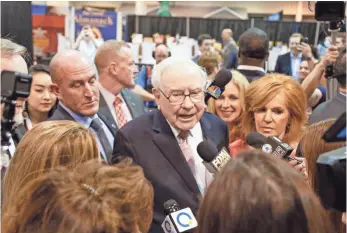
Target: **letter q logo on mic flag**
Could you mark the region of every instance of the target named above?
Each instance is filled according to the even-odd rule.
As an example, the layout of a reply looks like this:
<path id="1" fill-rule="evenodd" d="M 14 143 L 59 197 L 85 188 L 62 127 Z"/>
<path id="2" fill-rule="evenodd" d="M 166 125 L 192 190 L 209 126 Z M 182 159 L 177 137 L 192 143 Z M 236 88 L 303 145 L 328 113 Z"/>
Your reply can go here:
<path id="1" fill-rule="evenodd" d="M 186 208 L 179 211 L 172 213 L 172 217 L 175 223 L 178 230 L 178 232 L 183 232 L 194 228 L 197 227 L 198 224 L 190 208 Z"/>

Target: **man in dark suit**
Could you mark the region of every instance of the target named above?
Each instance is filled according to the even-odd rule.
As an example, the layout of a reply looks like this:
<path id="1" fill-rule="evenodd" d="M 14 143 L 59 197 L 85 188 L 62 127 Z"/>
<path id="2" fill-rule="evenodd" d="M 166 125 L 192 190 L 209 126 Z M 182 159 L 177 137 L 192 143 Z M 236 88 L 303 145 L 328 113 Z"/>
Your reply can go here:
<path id="1" fill-rule="evenodd" d="M 295 80 L 299 81 L 299 74 L 300 64 L 304 57 L 301 52 L 298 48 L 300 44 L 300 42 L 303 37 L 300 33 L 294 33 L 290 36 L 289 41 L 289 46 L 290 52 L 287 53 L 279 56 L 277 60 L 275 68 L 275 72 L 285 74 L 294 77 Z"/>
<path id="2" fill-rule="evenodd" d="M 190 60 L 168 58 L 158 65 L 153 76 L 153 91 L 160 110 L 156 110 L 131 121 L 116 133 L 115 145 L 112 162 L 116 163 L 124 156 L 130 156 L 134 162 L 142 167 L 146 176 L 152 183 L 155 191 L 153 223 L 149 232 L 154 233 L 162 233 L 161 225 L 164 219 L 164 212 L 163 203 L 170 199 L 175 199 L 181 208 L 190 207 L 195 213 L 199 206 L 199 201 L 213 177 L 202 164 L 202 160 L 197 152 L 197 145 L 206 138 L 213 141 L 219 150 L 223 147 L 229 148 L 228 129 L 226 123 L 216 116 L 205 112 L 204 94 L 203 89 L 206 82 L 206 76 L 199 66 Z"/>
<path id="3" fill-rule="evenodd" d="M 110 157 L 112 152 L 115 132 L 115 126 L 109 123 L 105 117 L 97 113 L 99 108 L 99 86 L 94 69 L 93 64 L 79 52 L 74 50 L 66 50 L 55 55 L 50 64 L 50 68 L 52 80 L 53 81 L 52 90 L 57 96 L 59 100 L 59 103 L 53 115 L 49 120 L 70 120 L 75 121 L 83 125 L 96 135 L 96 140 L 102 157 L 106 162 L 110 161 Z"/>
<path id="4" fill-rule="evenodd" d="M 135 78 L 138 71 L 134 61 L 132 52 L 128 44 L 122 41 L 108 40 L 98 49 L 95 58 L 95 64 L 98 71 L 100 86 L 100 102 L 99 113 L 101 113 L 114 125 L 120 128 L 128 122 L 144 113 L 144 104 L 142 99 L 136 94 L 125 88 L 133 88 L 135 85 Z"/>
<path id="5" fill-rule="evenodd" d="M 309 124 L 313 124 L 322 121 L 330 119 L 336 119 L 342 115 L 346 110 L 346 48 L 341 50 L 337 59 L 333 66 L 334 68 L 334 73 L 333 78 L 336 78 L 340 86 L 338 94 L 330 100 L 319 105 L 313 112 L 309 119 Z M 327 54 L 330 53 L 330 47 L 327 52 Z"/>
<path id="6" fill-rule="evenodd" d="M 238 71 L 246 77 L 249 82 L 256 80 L 262 77 L 266 74 L 264 69 L 265 63 L 269 53 L 269 42 L 267 34 L 263 31 L 257 28 L 250 28 L 241 35 L 239 39 L 239 46 L 240 46 L 238 54 L 239 54 L 239 65 L 237 68 Z"/>

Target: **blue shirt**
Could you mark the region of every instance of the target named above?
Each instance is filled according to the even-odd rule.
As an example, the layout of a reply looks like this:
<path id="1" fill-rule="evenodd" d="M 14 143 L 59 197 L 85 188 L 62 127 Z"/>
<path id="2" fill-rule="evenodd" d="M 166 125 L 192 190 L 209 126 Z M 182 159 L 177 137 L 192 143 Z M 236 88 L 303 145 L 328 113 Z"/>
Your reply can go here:
<path id="1" fill-rule="evenodd" d="M 146 66 L 142 66 L 139 73 L 138 74 L 135 80 L 135 83 L 143 88 L 148 91 L 151 91 L 146 89 L 148 79 L 147 76 L 147 70 Z M 150 108 L 156 108 L 157 106 L 156 102 L 154 101 L 144 101 L 145 107 Z M 148 78 L 151 79 L 151 77 Z M 153 68 L 152 69 L 153 71 Z"/>
<path id="2" fill-rule="evenodd" d="M 298 81 L 299 81 L 299 76 L 300 64 L 302 60 L 302 56 L 301 52 L 298 56 L 299 57 L 295 57 L 293 53 L 291 51 L 290 55 L 291 61 L 291 65 L 292 77 L 296 78 L 294 79 Z"/>
<path id="3" fill-rule="evenodd" d="M 97 142 L 99 151 L 103 157 L 106 163 L 107 163 L 108 160 L 101 143 L 95 132 L 90 126 L 91 123 L 94 118 L 99 118 L 102 124 L 103 129 L 106 135 L 111 146 L 113 146 L 114 140 L 114 138 L 111 132 L 102 120 L 96 114 L 92 117 L 84 116 L 76 113 L 72 111 L 65 106 L 60 102 L 59 103 L 74 119 L 74 120 L 87 128 L 94 133 L 96 137 L 95 137 Z"/>

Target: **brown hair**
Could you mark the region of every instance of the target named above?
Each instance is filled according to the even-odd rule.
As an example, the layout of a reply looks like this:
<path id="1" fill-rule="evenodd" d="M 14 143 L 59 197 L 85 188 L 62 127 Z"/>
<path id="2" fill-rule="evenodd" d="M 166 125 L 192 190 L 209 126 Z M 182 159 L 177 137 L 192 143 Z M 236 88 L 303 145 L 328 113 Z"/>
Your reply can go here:
<path id="1" fill-rule="evenodd" d="M 222 59 L 218 52 L 214 51 L 209 51 L 204 53 L 200 56 L 200 57 L 197 63 L 197 64 L 205 69 L 207 74 L 210 75 L 212 74 L 216 67 L 217 69 Z"/>
<path id="2" fill-rule="evenodd" d="M 318 186 L 319 181 L 317 175 L 317 167 L 316 162 L 319 155 L 332 150 L 346 146 L 346 142 L 342 142 L 326 143 L 322 138 L 325 132 L 336 120 L 327 120 L 312 125 L 307 128 L 303 137 L 300 143 L 302 148 L 302 153 L 305 158 L 308 176 L 309 183 L 314 191 L 316 191 Z M 335 211 L 328 211 L 329 214 L 333 223 L 336 228 L 336 232 L 346 232 L 345 225 L 341 221 L 342 213 Z"/>
<path id="3" fill-rule="evenodd" d="M 52 121 L 42 122 L 26 133 L 17 146 L 16 151 L 4 178 L 3 195 L 4 210 L 16 203 L 17 197 L 17 193 L 24 184 L 49 171 L 53 168 L 60 166 L 65 166 L 71 169 L 79 164 L 92 159 L 98 158 L 99 154 L 97 145 L 93 135 L 84 126 L 72 121 L 63 120 L 61 121 Z"/>
<path id="4" fill-rule="evenodd" d="M 269 233 L 331 233 L 329 221 L 321 204 L 300 174 L 288 164 L 277 157 L 262 152 L 257 150 L 252 151 L 243 152 L 233 160 L 229 162 L 217 176 L 208 189 L 200 208 L 198 215 L 199 226 L 196 233 L 235 233 L 246 232 Z"/>
<path id="5" fill-rule="evenodd" d="M 245 114 L 243 115 L 242 124 L 246 135 L 252 131 L 256 131 L 254 117 L 254 112 L 260 109 L 268 103 L 279 94 L 283 92 L 285 96 L 286 102 L 285 104 L 290 114 L 286 132 L 283 141 L 289 143 L 300 139 L 302 135 L 307 118 L 306 111 L 306 97 L 302 88 L 292 77 L 281 74 L 274 73 L 272 74 L 268 74 L 262 78 L 252 82 L 247 89 L 245 96 Z"/>
<path id="6" fill-rule="evenodd" d="M 151 184 L 145 177 L 142 168 L 136 165 L 131 165 L 131 160 L 122 161 L 118 164 L 112 166 L 104 165 L 101 161 L 93 160 L 77 166 L 73 171 L 65 167 L 61 167 L 47 174 L 41 176 L 27 184 L 20 192 L 18 201 L 10 211 L 4 214 L 4 232 L 7 233 L 54 233 L 117 233 L 118 231 L 129 232 L 138 232 L 139 230 L 143 233 L 148 232 L 152 218 L 154 193 Z"/>
<path id="7" fill-rule="evenodd" d="M 245 109 L 245 94 L 246 90 L 249 85 L 249 83 L 245 76 L 240 73 L 239 71 L 235 70 L 231 70 L 232 76 L 232 80 L 229 82 L 233 82 L 235 84 L 239 91 L 239 98 L 242 109 L 242 111 L 239 117 L 231 124 L 233 125 L 229 125 L 229 141 L 232 142 L 236 140 L 238 138 L 244 138 L 242 129 L 241 125 L 241 121 L 243 113 Z M 208 100 L 207 111 L 211 113 L 216 114 L 215 99 L 211 98 Z"/>

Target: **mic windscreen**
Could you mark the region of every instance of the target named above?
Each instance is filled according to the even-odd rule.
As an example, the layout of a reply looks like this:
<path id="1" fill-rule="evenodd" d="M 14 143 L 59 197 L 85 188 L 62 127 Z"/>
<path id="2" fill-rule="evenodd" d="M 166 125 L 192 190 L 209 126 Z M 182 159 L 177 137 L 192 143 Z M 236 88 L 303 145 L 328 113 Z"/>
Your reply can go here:
<path id="1" fill-rule="evenodd" d="M 225 69 L 221 69 L 215 76 L 215 78 L 212 84 L 213 85 L 218 87 L 223 88 L 231 81 L 232 77 L 232 72 L 231 74 L 230 70 Z"/>
<path id="2" fill-rule="evenodd" d="M 261 149 L 262 147 L 266 142 L 266 137 L 263 135 L 257 132 L 252 132 L 247 135 L 246 140 L 247 144 L 255 148 Z"/>
<path id="3" fill-rule="evenodd" d="M 174 212 L 180 210 L 180 208 L 178 204 L 175 200 L 171 199 L 167 201 L 163 204 L 164 210 L 165 215 L 169 215 L 169 214 Z"/>
<path id="4" fill-rule="evenodd" d="M 218 154 L 218 150 L 215 144 L 210 140 L 205 140 L 201 142 L 200 142 L 198 146 L 197 147 L 197 151 L 199 155 L 203 160 L 207 162 L 211 162 Z"/>

